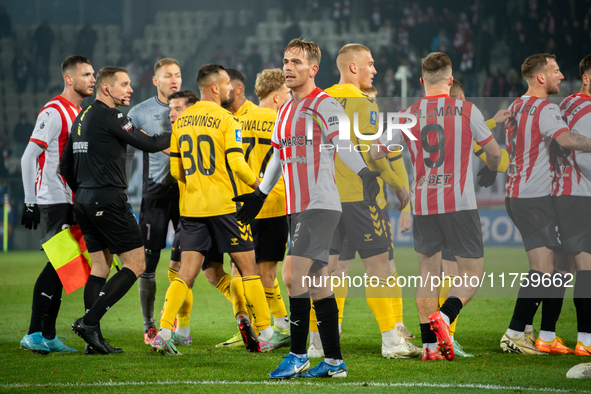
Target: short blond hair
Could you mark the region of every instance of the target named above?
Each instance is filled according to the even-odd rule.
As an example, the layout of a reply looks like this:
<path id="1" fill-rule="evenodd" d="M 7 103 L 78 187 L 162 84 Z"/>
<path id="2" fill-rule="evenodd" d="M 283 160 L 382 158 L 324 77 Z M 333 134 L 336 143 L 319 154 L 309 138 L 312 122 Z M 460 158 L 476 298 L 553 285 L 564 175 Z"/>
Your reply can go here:
<path id="1" fill-rule="evenodd" d="M 348 66 L 347 61 L 349 55 L 354 52 L 354 53 L 365 52 L 363 51 L 371 52 L 369 48 L 361 44 L 354 43 L 350 43 L 343 46 L 339 51 L 336 61 L 337 66 L 339 70 L 343 70 Z"/>
<path id="2" fill-rule="evenodd" d="M 319 65 L 321 60 L 321 53 L 320 49 L 317 44 L 312 41 L 308 41 L 297 38 L 291 40 L 285 48 L 284 52 L 294 49 L 299 49 L 303 51 L 309 63 Z"/>
<path id="3" fill-rule="evenodd" d="M 170 58 L 164 58 L 160 60 L 154 65 L 154 74 L 156 74 L 159 69 L 165 66 L 169 65 L 174 64 L 180 67 L 180 66 L 177 60 Z"/>
<path id="4" fill-rule="evenodd" d="M 432 52 L 427 57 L 423 58 L 421 63 L 422 67 L 422 76 L 425 83 L 429 85 L 433 85 L 441 82 L 448 78 L 452 71 L 452 65 L 449 56 L 441 52 Z"/>
<path id="5" fill-rule="evenodd" d="M 260 101 L 266 98 L 272 93 L 281 89 L 284 84 L 285 84 L 286 80 L 285 76 L 282 70 L 278 68 L 273 69 L 266 69 L 259 73 L 257 75 L 254 89 L 257 96 Z"/>

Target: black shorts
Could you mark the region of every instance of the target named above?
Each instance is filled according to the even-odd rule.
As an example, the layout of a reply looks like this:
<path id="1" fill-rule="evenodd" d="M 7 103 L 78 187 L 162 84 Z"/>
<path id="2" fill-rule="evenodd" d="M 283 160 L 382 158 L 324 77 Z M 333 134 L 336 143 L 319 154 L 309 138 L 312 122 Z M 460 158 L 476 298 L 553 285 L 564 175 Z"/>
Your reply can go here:
<path id="1" fill-rule="evenodd" d="M 95 189 L 78 189 L 75 200 L 74 213 L 84 236 L 89 252 L 97 252 L 107 248 L 113 254 L 120 254 L 143 246 L 143 241 L 139 226 L 133 213 L 123 189 L 115 188 L 99 188 Z"/>
<path id="2" fill-rule="evenodd" d="M 175 233 L 171 249 L 171 258 L 170 256 L 171 261 L 175 261 L 180 262 L 181 257 L 180 238 L 180 226 L 175 227 Z"/>
<path id="3" fill-rule="evenodd" d="M 210 267 L 210 262 L 219 263 L 223 263 L 223 254 L 219 253 L 217 248 L 217 244 L 214 242 L 212 246 L 205 256 L 205 259 L 202 267 L 202 271 Z M 180 230 L 180 226 L 175 229 L 175 234 L 171 250 L 171 260 L 180 262 L 181 260 Z"/>
<path id="4" fill-rule="evenodd" d="M 338 260 L 345 261 L 354 259 L 356 255 L 356 250 L 352 248 L 351 247 L 348 241 L 348 237 L 345 237 L 342 242 L 341 245 L 340 252 Z"/>
<path id="5" fill-rule="evenodd" d="M 254 241 L 255 252 L 257 261 L 282 261 L 285 256 L 286 246 L 289 233 L 286 215 L 272 218 L 256 219 L 251 223 L 251 227 Z"/>
<path id="6" fill-rule="evenodd" d="M 456 262 L 456 259 L 451 250 L 451 247 L 447 246 L 446 247 L 442 249 L 442 260 L 453 261 L 451 262 Z"/>
<path id="7" fill-rule="evenodd" d="M 157 251 L 166 247 L 166 239 L 170 221 L 172 221 L 173 226 L 176 230 L 179 220 L 179 199 L 164 199 L 142 198 L 140 211 L 139 222 L 141 231 L 144 241 L 144 246 L 147 251 Z"/>
<path id="8" fill-rule="evenodd" d="M 480 218 L 478 214 L 477 210 L 464 210 L 450 213 L 427 215 L 415 215 L 413 226 L 414 248 L 417 253 L 426 254 L 432 254 L 440 251 L 447 246 L 449 246 L 453 255 L 468 258 L 479 258 L 483 257 L 483 242 Z"/>
<path id="9" fill-rule="evenodd" d="M 328 264 L 331 242 L 341 214 L 339 211 L 320 209 L 313 209 L 288 215 L 288 223 L 290 230 L 290 245 L 289 254 L 295 256 L 308 258 L 323 263 Z"/>
<path id="10" fill-rule="evenodd" d="M 557 229 L 558 227 L 558 219 L 553 205 L 551 196 L 545 196 L 534 198 L 506 198 L 505 203 L 506 209 L 509 216 L 521 234 L 526 251 L 541 247 L 547 247 L 553 249 L 560 249 L 561 247 Z"/>
<path id="11" fill-rule="evenodd" d="M 367 202 L 362 201 L 360 202 L 350 202 L 342 203 L 342 215 L 335 231 L 331 248 L 331 253 L 337 254 L 340 250 L 344 238 L 347 237 L 349 245 L 352 249 L 359 252 L 362 258 L 369 257 L 386 252 L 392 243 L 391 238 L 387 223 L 389 218 L 384 211 L 375 205 L 370 206 Z"/>
<path id="12" fill-rule="evenodd" d="M 562 250 L 567 253 L 574 252 L 582 252 L 591 253 L 591 197 L 579 196 L 556 196 L 552 198 L 557 216 L 559 231 L 559 236 L 562 246 Z"/>
<path id="13" fill-rule="evenodd" d="M 41 245 L 46 242 L 56 234 L 65 229 L 70 227 L 76 223 L 73 217 L 73 205 L 68 203 L 60 203 L 62 204 L 38 205 L 41 219 L 40 221 Z"/>
<path id="14" fill-rule="evenodd" d="M 250 226 L 241 224 L 235 219 L 234 214 L 227 214 L 218 216 L 197 218 L 181 216 L 180 221 L 180 246 L 182 251 L 198 251 L 206 255 L 214 243 L 217 245 L 219 253 L 227 253 L 240 252 L 254 250 L 253 240 Z"/>

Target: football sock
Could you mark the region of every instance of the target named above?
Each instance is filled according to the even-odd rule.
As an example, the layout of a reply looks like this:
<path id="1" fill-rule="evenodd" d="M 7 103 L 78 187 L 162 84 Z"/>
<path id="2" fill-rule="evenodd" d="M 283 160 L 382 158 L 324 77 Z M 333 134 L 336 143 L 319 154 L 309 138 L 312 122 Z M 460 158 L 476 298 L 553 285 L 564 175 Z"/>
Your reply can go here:
<path id="1" fill-rule="evenodd" d="M 216 289 L 219 291 L 232 303 L 232 299 L 230 291 L 231 281 L 231 277 L 230 275 L 226 273 L 219 281 L 216 286 Z"/>
<path id="2" fill-rule="evenodd" d="M 44 318 L 54 298 L 61 297 L 61 290 L 59 295 L 55 294 L 57 282 L 61 283 L 57 274 L 51 263 L 48 262 L 38 277 L 34 287 L 32 306 L 31 319 L 28 334 L 42 331 Z"/>
<path id="3" fill-rule="evenodd" d="M 144 272 L 138 279 L 139 298 L 144 322 L 144 332 L 147 332 L 149 328 L 155 328 L 154 315 L 154 307 L 156 292 L 156 285 L 155 272 L 147 273 L 149 272 Z"/>
<path id="4" fill-rule="evenodd" d="M 118 272 L 108 281 L 106 282 L 101 291 L 97 300 L 84 317 L 83 321 L 89 325 L 97 325 L 106 312 L 130 290 L 137 278 L 134 272 L 126 267 L 124 267 Z"/>
<path id="5" fill-rule="evenodd" d="M 242 279 L 245 297 L 251 309 L 254 320 L 254 323 L 259 331 L 262 331 L 271 326 L 269 307 L 267 303 L 263 286 L 259 275 L 253 276 L 244 276 Z"/>
<path id="6" fill-rule="evenodd" d="M 533 333 L 533 325 L 526 325 L 524 331 L 526 333 Z"/>
<path id="7" fill-rule="evenodd" d="M 448 297 L 444 304 L 440 307 L 440 312 L 442 316 L 448 325 L 455 320 L 463 306 L 463 305 L 460 299 L 452 296 L 453 297 Z"/>
<path id="8" fill-rule="evenodd" d="M 585 332 L 578 332 L 577 341 L 578 341 L 582 342 L 585 347 L 587 347 L 591 346 L 591 333 Z"/>
<path id="9" fill-rule="evenodd" d="M 542 299 L 542 309 L 541 330 L 555 332 L 556 324 L 560 315 L 563 303 L 566 288 L 562 285 L 557 287 L 555 285 L 558 279 L 563 280 L 562 274 L 555 271 L 552 276 L 550 285 L 545 289 L 544 294 L 547 296 Z"/>
<path id="10" fill-rule="evenodd" d="M 265 342 L 269 340 L 272 336 L 274 332 L 271 326 L 259 331 L 259 340 Z"/>
<path id="11" fill-rule="evenodd" d="M 99 277 L 92 275 L 90 275 L 85 286 L 84 293 L 84 301 L 85 313 L 87 313 L 98 298 L 101 290 L 106 282 L 106 278 Z"/>
<path id="12" fill-rule="evenodd" d="M 181 278 L 175 278 L 169 287 L 166 293 L 160 325 L 162 329 L 172 330 L 173 328 L 175 317 L 184 301 L 189 290 L 187 285 Z"/>
<path id="13" fill-rule="evenodd" d="M 169 283 L 173 283 L 172 282 L 176 277 L 178 273 L 178 271 L 174 269 L 169 267 L 168 270 L 168 275 Z"/>
<path id="14" fill-rule="evenodd" d="M 455 275 L 445 275 L 439 288 L 439 307 L 441 308 L 445 302 L 446 301 L 449 290 L 453 287 L 453 280 L 455 277 Z"/>
<path id="15" fill-rule="evenodd" d="M 398 286 L 396 280 L 398 277 L 397 271 L 395 271 L 394 274 L 389 277 L 389 283 L 394 286 L 390 287 L 388 286 L 390 290 L 390 299 L 394 316 L 395 321 L 398 325 L 398 323 L 403 323 L 403 307 L 402 292 L 402 288 Z"/>
<path id="16" fill-rule="evenodd" d="M 315 331 L 310 331 L 310 345 L 314 345 L 316 348 L 317 349 L 322 349 L 322 344 L 319 332 L 317 330 Z"/>
<path id="17" fill-rule="evenodd" d="M 389 347 L 396 346 L 400 343 L 401 339 L 396 328 L 395 328 L 388 331 L 382 332 L 382 341 L 383 345 L 385 345 Z"/>
<path id="18" fill-rule="evenodd" d="M 185 298 L 178 311 L 176 316 L 177 318 L 177 329 L 182 328 L 186 328 L 190 326 L 191 314 L 193 303 L 193 294 L 192 289 L 188 289 Z"/>
<path id="19" fill-rule="evenodd" d="M 339 324 L 343 323 L 342 322 L 344 311 L 345 302 L 347 297 L 349 288 L 346 282 L 344 280 L 343 283 L 340 283 L 339 286 L 335 286 L 333 289 L 338 309 L 338 314 Z"/>
<path id="20" fill-rule="evenodd" d="M 171 329 L 166 328 L 162 327 L 159 331 L 157 335 L 166 340 L 170 340 L 171 338 L 172 333 Z"/>
<path id="21" fill-rule="evenodd" d="M 539 334 L 539 338 L 543 341 L 549 342 L 555 340 L 556 338 L 556 333 L 552 331 L 540 330 Z"/>
<path id="22" fill-rule="evenodd" d="M 297 297 L 290 297 L 290 325 L 291 339 L 290 352 L 300 357 L 303 357 L 300 355 L 306 355 L 306 347 L 308 336 L 311 304 L 308 291 L 307 292 Z"/>
<path id="23" fill-rule="evenodd" d="M 542 273 L 534 270 L 530 270 L 527 277 L 529 281 L 529 286 L 521 286 L 515 306 L 513 315 L 510 323 L 509 328 L 517 332 L 523 333 L 526 325 L 531 324 L 542 297 L 541 296 L 543 289 L 533 286 L 530 279 L 532 274 L 536 273 L 542 277 Z"/>
<path id="24" fill-rule="evenodd" d="M 188 325 L 187 327 L 179 328 L 178 326 L 175 332 L 180 336 L 184 337 L 188 337 L 190 334 L 190 328 Z"/>
<path id="25" fill-rule="evenodd" d="M 588 333 L 585 335 L 589 336 L 591 332 L 591 286 L 589 285 L 591 282 L 591 270 L 579 270 L 576 275 L 576 280 L 574 288 L 573 300 L 576 308 L 577 322 L 577 328 L 579 333 Z M 589 346 L 591 344 L 583 342 L 585 346 Z"/>
<path id="26" fill-rule="evenodd" d="M 235 317 L 242 315 L 248 316 L 252 325 L 253 322 L 253 318 L 247 306 L 242 277 L 240 274 L 234 274 L 231 279 L 230 288 L 230 292 L 232 301 L 233 309 Z"/>
<path id="27" fill-rule="evenodd" d="M 342 360 L 342 357 L 340 345 L 340 338 L 338 324 L 338 308 L 333 294 L 330 296 L 320 300 L 314 301 L 315 310 L 316 310 L 318 330 L 320 335 L 325 355 L 328 358 L 333 358 L 338 360 Z"/>
<path id="28" fill-rule="evenodd" d="M 394 318 L 394 314 L 392 310 L 392 305 L 389 290 L 387 284 L 387 280 L 384 278 L 379 278 L 379 283 L 378 287 L 374 287 L 370 286 L 366 287 L 366 301 L 375 317 L 380 329 L 380 332 L 390 331 L 396 328 L 396 323 Z"/>
<path id="29" fill-rule="evenodd" d="M 324 362 L 332 366 L 339 366 L 343 361 L 342 359 L 326 358 L 325 357 Z"/>
<path id="30" fill-rule="evenodd" d="M 309 329 L 312 333 L 313 331 L 317 332 L 318 331 L 317 322 L 316 312 L 314 308 L 314 306 L 312 300 L 309 301 L 311 302 L 310 319 Z"/>
<path id="31" fill-rule="evenodd" d="M 56 322 L 62 300 L 62 291 L 63 287 L 61 282 L 58 277 L 58 280 L 55 285 L 54 295 L 48 309 L 47 308 L 47 313 L 43 319 L 43 326 L 42 335 L 47 339 L 52 340 L 56 335 Z"/>
<path id="32" fill-rule="evenodd" d="M 275 319 L 287 316 L 287 311 L 283 299 L 282 299 L 280 287 L 277 278 L 275 278 L 273 292 L 273 297 L 269 305 L 270 310 Z"/>
<path id="33" fill-rule="evenodd" d="M 426 344 L 437 343 L 437 338 L 435 332 L 430 328 L 430 324 L 428 323 L 421 323 L 420 325 L 421 337 L 423 344 Z"/>
<path id="34" fill-rule="evenodd" d="M 509 338 L 514 339 L 516 339 L 524 336 L 524 332 L 517 331 L 512 329 L 507 329 L 506 334 Z"/>

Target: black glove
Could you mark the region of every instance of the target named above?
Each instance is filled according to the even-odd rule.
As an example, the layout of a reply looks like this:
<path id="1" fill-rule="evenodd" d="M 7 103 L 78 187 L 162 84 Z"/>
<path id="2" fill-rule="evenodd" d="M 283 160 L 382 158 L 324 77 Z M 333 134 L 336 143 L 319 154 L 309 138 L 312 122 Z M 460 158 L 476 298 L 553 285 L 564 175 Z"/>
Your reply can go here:
<path id="1" fill-rule="evenodd" d="M 40 212 L 39 208 L 37 204 L 25 204 L 22 216 L 21 223 L 23 225 L 28 229 L 37 229 L 38 225 L 40 222 Z"/>
<path id="2" fill-rule="evenodd" d="M 234 201 L 243 203 L 240 209 L 235 214 L 236 219 L 246 225 L 251 223 L 256 217 L 260 211 L 267 197 L 267 195 L 263 193 L 257 188 L 254 192 L 250 193 L 243 194 L 232 199 Z"/>
<path id="3" fill-rule="evenodd" d="M 497 171 L 493 171 L 489 169 L 487 165 L 485 165 L 485 166 L 481 168 L 477 175 L 479 177 L 478 181 L 478 185 L 482 187 L 488 187 L 494 184 L 496 180 L 497 175 Z"/>
<path id="4" fill-rule="evenodd" d="M 380 172 L 376 171 L 371 171 L 369 168 L 365 167 L 357 175 L 362 179 L 364 192 L 364 196 L 367 196 L 371 205 L 375 204 L 378 193 L 379 195 L 380 188 L 376 178 L 380 176 Z"/>

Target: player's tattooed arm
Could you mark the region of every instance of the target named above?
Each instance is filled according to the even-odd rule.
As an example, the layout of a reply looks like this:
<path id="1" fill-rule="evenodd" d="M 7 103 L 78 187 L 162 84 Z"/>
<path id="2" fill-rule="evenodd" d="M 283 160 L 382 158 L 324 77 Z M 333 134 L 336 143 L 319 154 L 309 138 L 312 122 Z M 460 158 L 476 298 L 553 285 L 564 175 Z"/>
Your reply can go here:
<path id="1" fill-rule="evenodd" d="M 566 131 L 557 136 L 556 140 L 562 147 L 573 150 L 584 151 L 591 152 L 591 140 L 587 137 L 570 131 Z"/>

